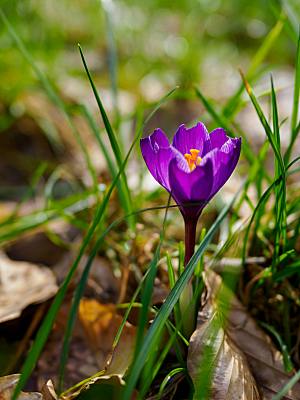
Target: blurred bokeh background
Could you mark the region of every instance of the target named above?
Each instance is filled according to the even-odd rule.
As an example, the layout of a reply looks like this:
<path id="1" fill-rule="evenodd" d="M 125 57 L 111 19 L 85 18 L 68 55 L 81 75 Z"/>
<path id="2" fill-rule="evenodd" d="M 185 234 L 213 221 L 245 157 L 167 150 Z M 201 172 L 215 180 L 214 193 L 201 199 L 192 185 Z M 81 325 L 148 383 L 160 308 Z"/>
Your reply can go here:
<path id="1" fill-rule="evenodd" d="M 292 88 L 296 41 L 295 30 L 299 21 L 300 5 L 296 0 L 283 1 L 241 0 L 155 0 L 143 2 L 136 0 L 52 0 L 38 1 L 1 0 L 1 7 L 14 31 L 9 33 L 7 27 L 2 21 L 0 25 L 0 108 L 1 196 L 7 198 L 19 198 L 40 160 L 48 160 L 55 164 L 80 158 L 71 151 L 74 140 L 64 119 L 45 91 L 35 69 L 39 69 L 49 80 L 60 97 L 64 100 L 73 116 L 78 116 L 76 105 L 85 104 L 92 113 L 98 112 L 78 51 L 77 44 L 81 44 L 88 64 L 108 112 L 123 116 L 118 130 L 125 143 L 129 141 L 132 131 L 131 118 L 140 104 L 152 104 L 176 85 L 180 85 L 180 93 L 164 113 L 163 127 L 172 134 L 180 122 L 189 123 L 195 119 L 201 119 L 210 123 L 199 101 L 194 98 L 193 85 L 200 87 L 203 93 L 219 107 L 235 94 L 242 83 L 238 70 L 249 71 L 249 80 L 265 82 L 257 93 L 262 93 L 269 85 L 269 71 L 275 75 L 277 88 L 283 91 L 283 112 L 290 109 L 291 91 L 284 91 Z M 256 127 L 258 120 L 250 111 L 240 122 L 253 132 L 262 130 Z M 83 138 L 88 142 L 85 124 L 78 118 L 79 129 Z M 159 112 L 148 129 L 160 123 Z M 17 46 L 14 35 L 23 42 Z M 94 162 L 99 165 L 99 155 L 95 155 Z M 288 23 L 282 20 L 288 16 Z M 95 152 L 90 148 L 91 157 Z"/>

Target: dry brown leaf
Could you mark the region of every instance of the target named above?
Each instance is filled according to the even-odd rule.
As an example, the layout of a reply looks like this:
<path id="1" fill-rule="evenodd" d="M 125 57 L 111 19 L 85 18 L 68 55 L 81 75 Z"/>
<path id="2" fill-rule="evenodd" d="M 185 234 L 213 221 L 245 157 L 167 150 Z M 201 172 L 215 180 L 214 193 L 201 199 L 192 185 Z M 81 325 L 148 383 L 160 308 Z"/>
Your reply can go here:
<path id="1" fill-rule="evenodd" d="M 41 267 L 31 263 L 14 261 L 10 259 L 4 254 L 0 252 L 0 323 L 17 318 L 27 306 L 43 302 L 54 296 L 58 289 L 55 277 L 51 270 L 45 267 Z"/>
<path id="2" fill-rule="evenodd" d="M 20 376 L 19 374 L 12 374 L 14 375 L 9 375 L 1 377 L 0 378 L 0 400 L 11 400 L 11 398 Z M 22 393 L 18 396 L 18 400 L 43 400 L 43 398 L 42 394 L 35 392 L 28 393 L 20 392 Z"/>
<path id="3" fill-rule="evenodd" d="M 79 318 L 82 324 L 89 343 L 95 352 L 99 368 L 106 368 L 106 374 L 123 376 L 125 373 L 131 361 L 134 352 L 136 328 L 126 321 L 119 343 L 111 355 L 114 338 L 123 319 L 117 312 L 116 305 L 112 304 L 102 304 L 92 299 L 82 299 L 80 303 L 79 312 Z M 108 364 L 104 363 L 110 355 Z"/>
<path id="4" fill-rule="evenodd" d="M 42 395 L 44 400 L 58 400 L 58 396 L 56 395 L 53 383 L 51 380 L 48 380 L 43 386 L 41 390 Z"/>
<path id="5" fill-rule="evenodd" d="M 243 400 L 257 400 L 261 399 L 256 383 L 251 373 L 246 359 L 244 355 L 226 333 L 219 322 L 217 321 L 218 317 L 213 304 L 209 301 L 200 313 L 201 321 L 198 325 L 198 327 L 191 337 L 187 360 L 189 373 L 196 387 L 201 386 L 200 376 L 206 375 L 205 379 L 212 373 L 210 392 L 210 398 L 216 400 L 232 400 L 236 399 Z"/>
<path id="6" fill-rule="evenodd" d="M 227 333 L 238 345 L 245 355 L 249 363 L 252 372 L 264 396 L 264 400 L 272 400 L 273 396 L 279 392 L 282 388 L 291 378 L 293 374 L 289 374 L 285 372 L 282 355 L 275 347 L 269 337 L 265 334 L 263 330 L 259 328 L 255 321 L 247 312 L 241 303 L 233 296 L 231 311 L 229 315 Z M 288 400 L 300 400 L 300 383 L 297 383 L 283 399 Z"/>
<path id="7" fill-rule="evenodd" d="M 276 393 L 291 379 L 291 374 L 287 374 L 284 369 L 283 360 L 281 355 L 276 349 L 269 338 L 257 325 L 253 318 L 248 314 L 246 310 L 232 293 L 230 295 L 230 311 L 227 318 L 227 324 L 222 339 L 229 343 L 229 353 L 236 348 L 242 356 L 241 360 L 246 358 L 249 367 L 252 374 L 255 379 L 263 399 L 266 400 L 271 400 Z M 202 333 L 208 324 L 208 318 L 213 308 L 214 303 L 216 308 L 217 297 L 222 283 L 220 276 L 210 271 L 206 276 L 206 284 L 208 291 L 208 301 L 199 316 L 198 328 L 193 335 L 192 340 L 198 340 L 198 345 Z M 288 400 L 300 400 L 300 385 L 298 382 L 283 399 Z M 190 345 L 189 356 L 191 351 L 197 351 L 197 347 Z"/>
<path id="8" fill-rule="evenodd" d="M 254 377 L 263 395 L 265 400 L 271 400 L 291 378 L 293 374 L 285 373 L 282 355 L 275 347 L 270 339 L 256 323 L 254 319 L 248 314 L 245 308 L 233 294 L 230 303 L 230 312 L 228 316 L 228 324 L 226 328 L 227 333 L 245 355 L 247 359 Z M 211 273 L 207 275 L 207 285 L 216 293 L 221 284 L 221 279 L 219 275 Z M 288 400 L 300 400 L 300 385 L 298 382 L 283 399 Z"/>

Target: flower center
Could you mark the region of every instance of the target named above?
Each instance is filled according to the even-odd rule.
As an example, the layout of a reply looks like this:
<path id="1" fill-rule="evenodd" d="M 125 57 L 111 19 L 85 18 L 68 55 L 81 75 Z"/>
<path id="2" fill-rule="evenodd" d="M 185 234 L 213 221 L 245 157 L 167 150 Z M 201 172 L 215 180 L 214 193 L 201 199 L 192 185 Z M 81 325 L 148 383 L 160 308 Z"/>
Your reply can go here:
<path id="1" fill-rule="evenodd" d="M 200 151 L 196 149 L 190 149 L 190 153 L 188 153 L 184 154 L 184 158 L 185 158 L 188 164 L 190 171 L 193 171 L 196 167 L 196 166 L 200 165 L 202 158 L 199 156 L 198 155 Z"/>

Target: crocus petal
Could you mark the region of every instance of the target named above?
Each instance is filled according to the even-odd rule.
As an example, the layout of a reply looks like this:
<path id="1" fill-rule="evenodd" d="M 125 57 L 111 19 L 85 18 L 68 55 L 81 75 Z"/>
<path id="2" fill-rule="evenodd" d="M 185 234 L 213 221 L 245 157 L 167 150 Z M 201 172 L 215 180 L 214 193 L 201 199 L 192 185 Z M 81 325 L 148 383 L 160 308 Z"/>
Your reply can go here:
<path id="1" fill-rule="evenodd" d="M 196 149 L 200 151 L 199 155 L 202 156 L 203 152 L 207 152 L 209 149 L 206 147 L 210 145 L 208 132 L 204 124 L 198 121 L 197 125 L 191 128 L 186 128 L 184 124 L 179 127 L 174 137 L 172 145 L 183 154 L 189 153 L 191 149 Z"/>
<path id="2" fill-rule="evenodd" d="M 209 152 L 203 159 L 203 163 L 207 159 L 211 160 L 213 167 L 213 184 L 210 196 L 209 196 L 208 200 L 212 198 L 220 189 L 230 177 L 238 161 L 240 155 L 241 145 L 241 138 L 229 138 L 220 148 L 216 148 Z"/>
<path id="3" fill-rule="evenodd" d="M 209 135 L 211 146 L 211 150 L 213 150 L 215 148 L 221 148 L 223 145 L 229 138 L 226 134 L 225 130 L 221 128 L 216 128 L 216 129 L 212 131 Z"/>
<path id="4" fill-rule="evenodd" d="M 185 168 L 188 170 L 187 164 L 182 154 L 172 146 L 167 147 L 169 148 L 159 148 L 157 155 L 157 162 L 156 167 L 157 181 L 170 192 L 171 190 L 169 179 L 169 165 L 172 160 L 176 160 L 176 163 L 182 167 L 180 168 Z"/>
<path id="5" fill-rule="evenodd" d="M 191 172 L 182 169 L 175 158 L 170 162 L 169 169 L 169 179 L 172 196 L 179 205 L 183 205 L 186 203 L 200 203 L 198 208 L 202 208 L 205 204 L 212 190 L 213 178 L 213 168 L 212 161 L 209 159 L 204 163 Z"/>
<path id="6" fill-rule="evenodd" d="M 228 137 L 222 128 L 215 129 L 209 135 L 203 123 L 199 123 L 188 130 L 184 125 L 180 126 L 175 135 L 172 146 L 169 142 L 165 134 L 159 129 L 155 130 L 151 136 L 141 140 L 141 147 L 142 153 L 149 170 L 155 179 L 167 190 L 171 193 L 174 199 L 179 206 L 185 218 L 197 218 L 206 204 L 221 188 L 231 175 L 239 159 L 241 148 L 241 139 Z M 184 155 L 187 153 L 192 156 L 196 153 L 190 151 L 194 149 L 199 150 L 199 157 L 192 166 L 194 168 L 190 172 L 190 167 Z"/>
<path id="7" fill-rule="evenodd" d="M 149 170 L 154 178 L 158 181 L 157 171 L 158 157 L 158 150 L 162 147 L 167 149 L 170 145 L 168 139 L 164 133 L 161 129 L 156 129 L 153 134 L 145 138 L 140 140 L 141 151 L 144 159 Z"/>
<path id="8" fill-rule="evenodd" d="M 159 129 L 155 129 L 152 135 L 150 135 L 150 140 L 152 144 L 153 148 L 154 147 L 156 143 L 159 147 L 168 147 L 170 144 L 168 138 L 164 132 L 162 130 L 158 128 Z"/>

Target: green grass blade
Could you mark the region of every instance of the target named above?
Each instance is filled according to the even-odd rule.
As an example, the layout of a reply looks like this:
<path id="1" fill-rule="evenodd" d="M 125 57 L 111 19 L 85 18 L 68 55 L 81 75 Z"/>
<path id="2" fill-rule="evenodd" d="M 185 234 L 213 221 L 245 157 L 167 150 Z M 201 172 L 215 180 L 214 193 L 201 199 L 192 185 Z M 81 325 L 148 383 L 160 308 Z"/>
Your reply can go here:
<path id="1" fill-rule="evenodd" d="M 281 13 L 277 22 L 265 38 L 252 60 L 246 75 L 247 79 L 251 80 L 254 76 L 257 70 L 264 60 L 276 42 L 277 39 L 280 34 L 285 23 L 286 17 Z M 243 85 L 240 85 L 235 94 L 231 98 L 223 110 L 223 114 L 228 117 L 233 115 L 238 106 L 240 99 L 240 97 L 243 92 Z"/>
<path id="2" fill-rule="evenodd" d="M 285 169 L 283 160 L 279 149 L 276 142 L 272 131 L 265 116 L 249 83 L 241 71 L 241 75 L 244 82 L 245 87 L 248 93 L 252 103 L 255 109 L 267 136 L 272 148 L 280 166 L 281 172 L 282 173 L 284 173 Z"/>
<path id="3" fill-rule="evenodd" d="M 79 282 L 75 290 L 70 311 L 68 317 L 67 325 L 64 337 L 63 346 L 61 355 L 59 375 L 59 385 L 58 391 L 61 392 L 63 384 L 65 368 L 69 350 L 70 342 L 80 300 L 83 294 L 92 264 L 108 233 L 124 221 L 129 216 L 127 215 L 121 217 L 108 226 L 98 239 L 92 249 Z M 141 288 L 144 281 L 149 273 L 150 269 L 148 269 L 132 298 L 129 306 L 126 312 L 113 344 L 113 349 L 117 344 L 131 309 Z M 166 208 L 165 206 L 161 207 L 155 207 L 142 209 L 134 212 L 134 216 L 138 215 L 145 212 Z M 159 249 L 161 245 L 161 241 L 160 240 Z"/>
<path id="4" fill-rule="evenodd" d="M 283 178 L 278 186 L 276 184 L 274 189 L 275 195 L 275 235 L 274 246 L 273 259 L 272 264 L 274 269 L 278 261 L 279 254 L 280 250 L 280 243 L 281 237 L 283 240 L 283 247 L 285 246 L 286 240 L 286 186 L 285 175 L 284 173 Z M 279 125 L 277 103 L 275 91 L 272 76 L 271 79 L 271 92 L 273 125 L 274 141 L 277 147 L 280 154 L 281 154 L 280 135 L 280 130 Z M 275 181 L 281 175 L 281 171 L 278 159 L 275 156 Z"/>
<path id="5" fill-rule="evenodd" d="M 284 13 L 285 13 L 290 23 L 291 28 L 292 28 L 294 33 L 293 38 L 295 42 L 297 42 L 299 31 L 299 13 L 293 6 L 291 1 L 289 0 L 281 0 L 280 3 Z"/>
<path id="6" fill-rule="evenodd" d="M 74 198 L 72 197 L 66 202 L 57 202 L 51 209 L 42 209 L 23 216 L 17 216 L 12 220 L 7 220 L 0 224 L 0 243 L 4 244 L 26 232 L 33 229 L 44 225 L 60 217 L 65 217 L 72 222 L 71 218 L 74 214 L 86 209 L 91 205 L 91 192 L 84 192 Z"/>
<path id="7" fill-rule="evenodd" d="M 137 382 L 143 367 L 147 359 L 156 345 L 165 324 L 174 307 L 192 275 L 203 253 L 217 230 L 224 219 L 236 198 L 236 195 L 232 202 L 228 206 L 224 208 L 207 233 L 204 239 L 191 259 L 162 306 L 151 326 L 142 344 L 138 355 L 133 363 L 130 375 L 128 377 L 126 388 L 124 394 L 123 400 L 129 400 Z"/>
<path id="8" fill-rule="evenodd" d="M 108 204 L 110 197 L 117 182 L 126 165 L 131 152 L 140 136 L 137 136 L 132 144 L 120 170 L 110 186 L 110 187 L 101 204 L 99 205 L 92 223 L 82 244 L 77 257 L 58 292 L 41 326 L 38 332 L 34 343 L 27 357 L 21 372 L 21 376 L 15 389 L 12 400 L 15 400 L 29 377 L 36 363 L 49 334 L 57 314 L 67 291 L 68 286 L 89 243 L 101 219 Z"/>
<path id="9" fill-rule="evenodd" d="M 93 117 L 85 105 L 81 105 L 81 110 L 83 115 L 90 127 L 92 132 L 96 139 L 99 145 L 99 147 L 104 156 L 112 179 L 116 176 L 117 172 L 115 165 L 107 149 L 107 148 L 102 139 L 100 131 Z M 122 205 L 127 204 L 127 197 L 125 188 L 119 180 L 117 186 L 118 194 L 121 204 Z M 129 211 L 125 206 L 124 208 L 125 213 Z"/>
<path id="10" fill-rule="evenodd" d="M 279 125 L 278 110 L 276 96 L 275 87 L 274 89 L 274 84 L 272 76 L 271 77 L 271 93 L 272 107 L 273 131 L 275 138 L 275 142 L 280 152 L 281 141 L 280 138 L 280 130 Z"/>
<path id="11" fill-rule="evenodd" d="M 253 58 L 252 57 L 251 63 L 246 75 L 248 79 L 251 79 L 270 51 L 275 44 L 284 26 L 286 18 L 285 14 L 281 14 L 278 20 L 275 25 L 267 35 Z"/>
<path id="12" fill-rule="evenodd" d="M 76 270 L 80 260 L 84 253 L 101 218 L 104 201 L 98 208 L 94 219 L 82 244 L 77 257 L 59 290 L 38 332 L 32 347 L 29 352 L 21 371 L 21 375 L 12 397 L 12 400 L 16 400 L 22 389 L 30 376 L 35 365 L 47 339 L 66 293 L 70 282 Z"/>
<path id="13" fill-rule="evenodd" d="M 272 399 L 273 400 L 280 400 L 284 398 L 284 396 L 288 394 L 288 393 L 293 387 L 300 379 L 300 369 L 290 380 Z"/>
<path id="14" fill-rule="evenodd" d="M 68 318 L 66 331 L 64 336 L 63 347 L 61 357 L 61 361 L 59 379 L 59 389 L 62 389 L 65 367 L 68 355 L 70 342 L 79 304 L 81 298 L 85 287 L 92 263 L 105 237 L 111 229 L 132 215 L 130 214 L 115 220 L 104 232 L 98 239 L 89 257 L 78 286 L 75 291 L 72 304 Z M 122 168 L 115 177 L 106 196 L 107 202 L 109 198 L 108 194 L 111 193 L 119 178 L 125 166 L 134 147 L 141 136 L 144 127 L 160 107 L 174 92 L 177 88 L 174 88 L 161 99 L 154 108 L 138 131 L 134 140 L 128 152 L 122 165 Z M 126 321 L 125 317 L 117 336 L 120 336 L 124 325 Z M 150 209 L 144 209 L 133 213 L 134 216 Z M 129 315 L 130 310 L 129 308 L 128 313 Z"/>
<path id="15" fill-rule="evenodd" d="M 162 382 L 160 386 L 159 392 L 158 395 L 158 400 L 160 400 L 164 390 L 169 382 L 171 378 L 177 374 L 184 372 L 186 373 L 186 370 L 182 367 L 178 367 L 180 368 L 176 368 L 169 372 Z"/>
<path id="16" fill-rule="evenodd" d="M 112 178 L 116 177 L 117 171 L 108 151 L 106 146 L 102 140 L 100 131 L 92 115 L 85 105 L 82 104 L 80 107 L 83 115 L 90 127 L 93 134 L 99 145 L 99 147 L 105 159 Z"/>
<path id="17" fill-rule="evenodd" d="M 242 253 L 242 262 L 244 266 L 245 264 L 247 250 L 247 246 L 249 238 L 250 230 L 253 222 L 260 208 L 266 201 L 268 197 L 271 193 L 275 186 L 279 184 L 285 175 L 285 174 L 283 174 L 267 188 L 259 200 L 258 204 L 256 206 L 252 215 L 245 233 L 245 235 Z M 291 167 L 293 165 L 300 160 L 300 156 L 295 159 L 286 167 L 286 171 L 288 171 Z M 286 174 L 288 176 L 293 173 L 299 172 L 298 171 L 298 169 L 297 169 Z"/>
<path id="18" fill-rule="evenodd" d="M 208 112 L 217 124 L 224 128 L 228 134 L 233 135 L 233 132 L 230 126 L 230 124 L 226 117 L 223 116 L 216 112 L 215 108 L 210 102 L 203 94 L 198 88 L 195 88 L 195 92 L 197 96 L 201 101 Z M 254 162 L 256 157 L 252 151 L 251 147 L 250 147 L 246 137 L 243 133 L 239 131 L 238 133 L 242 136 L 243 140 L 243 151 L 246 157 L 250 164 Z"/>
<path id="19" fill-rule="evenodd" d="M 280 347 L 283 358 L 284 367 L 286 372 L 289 373 L 293 371 L 294 367 L 291 360 L 287 346 L 284 342 L 280 335 L 275 329 L 274 327 L 266 323 L 260 321 L 260 325 L 270 332 L 270 334 L 275 338 L 277 342 Z"/>
<path id="20" fill-rule="evenodd" d="M 281 14 L 284 13 L 286 17 L 285 20 L 284 28 L 291 39 L 297 43 L 298 38 L 298 34 L 297 29 L 298 24 L 299 23 L 295 24 L 291 20 L 289 12 L 286 9 L 282 3 L 283 2 L 279 2 L 276 0 L 271 0 L 270 5 L 271 10 L 274 15 L 276 19 L 280 18 Z"/>
<path id="21" fill-rule="evenodd" d="M 156 250 L 153 258 L 148 268 L 149 272 L 145 281 L 145 283 L 142 289 L 141 301 L 142 305 L 142 309 L 140 310 L 136 337 L 135 356 L 138 354 L 139 348 L 144 336 L 145 329 L 148 323 L 149 310 L 151 303 L 152 296 L 154 285 L 154 281 L 156 276 L 158 263 L 162 244 L 164 237 L 165 231 L 165 227 L 167 216 L 168 209 L 170 205 L 171 196 L 169 196 L 168 203 L 165 214 L 163 224 L 162 230 L 160 234 L 160 240 Z"/>
<path id="22" fill-rule="evenodd" d="M 114 188 L 126 165 L 132 150 L 140 138 L 141 132 L 139 132 L 136 136 L 121 166 L 121 168 L 111 184 L 109 189 L 102 202 L 99 206 L 97 210 L 93 221 L 82 244 L 77 257 L 56 296 L 39 330 L 34 343 L 26 359 L 21 372 L 21 376 L 13 394 L 12 400 L 16 400 L 21 391 L 31 374 L 50 332 L 57 314 L 67 291 L 68 286 L 89 243 L 97 227 L 108 204 L 109 200 Z"/>
<path id="23" fill-rule="evenodd" d="M 284 269 L 282 269 L 275 273 L 273 277 L 274 281 L 277 282 L 289 277 L 297 273 L 298 274 L 300 274 L 300 261 L 296 261 L 291 264 L 284 267 Z"/>
<path id="24" fill-rule="evenodd" d="M 118 141 L 113 130 L 108 118 L 101 100 L 98 94 L 98 92 L 92 78 L 86 62 L 80 45 L 78 45 L 79 50 L 82 61 L 86 72 L 100 112 L 106 131 L 108 135 L 113 152 L 119 169 L 121 168 L 122 164 L 122 156 Z M 125 210 L 125 214 L 131 214 L 132 210 L 132 204 L 130 192 L 128 187 L 127 180 L 125 172 L 123 172 L 121 179 L 122 191 L 124 196 L 125 204 L 122 204 Z M 128 221 L 130 227 L 133 231 L 135 228 L 135 221 L 131 217 Z"/>
<path id="25" fill-rule="evenodd" d="M 176 281 L 176 278 L 175 273 L 170 255 L 167 253 L 166 255 L 168 272 L 170 289 L 172 290 L 175 285 Z M 179 304 L 177 302 L 174 307 L 174 317 L 176 325 L 177 326 L 179 326 L 181 320 L 181 316 Z"/>

